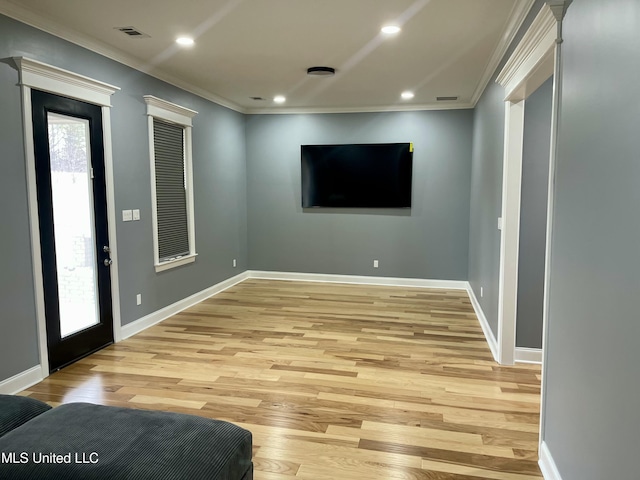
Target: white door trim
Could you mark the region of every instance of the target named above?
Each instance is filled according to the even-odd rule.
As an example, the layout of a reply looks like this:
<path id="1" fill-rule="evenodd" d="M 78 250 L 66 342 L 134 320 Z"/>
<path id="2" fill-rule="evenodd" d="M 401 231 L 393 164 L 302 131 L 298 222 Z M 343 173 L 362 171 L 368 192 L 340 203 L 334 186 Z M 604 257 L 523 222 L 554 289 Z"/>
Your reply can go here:
<path id="1" fill-rule="evenodd" d="M 543 7 L 496 80 L 506 89 L 506 111 L 519 111 L 519 105 L 552 74 L 554 75 L 549 171 L 544 284 L 541 407 L 539 438 L 541 450 L 544 442 L 545 392 L 546 363 L 544 357 L 548 340 L 549 292 L 552 235 L 554 220 L 555 184 L 559 114 L 562 92 L 562 20 L 572 0 L 549 0 Z M 516 145 L 522 141 L 522 131 L 514 132 L 520 126 L 513 120 L 513 116 L 507 115 L 505 119 L 505 148 L 503 184 L 503 225 L 501 241 L 499 320 L 499 363 L 512 364 L 516 358 L 515 330 L 517 299 L 512 296 L 517 290 L 517 279 L 521 177 L 507 174 L 509 169 L 521 171 L 522 149 L 513 154 Z"/>
<path id="2" fill-rule="evenodd" d="M 500 253 L 498 323 L 498 340 L 499 362 L 510 366 L 515 362 L 518 266 L 523 142 L 525 99 L 554 73 L 557 32 L 557 21 L 549 5 L 544 5 L 530 27 L 498 76 L 497 82 L 505 88 L 505 140 L 503 170 L 502 222 Z M 548 211 L 551 211 L 553 198 L 549 198 Z M 550 165 L 550 183 L 553 176 L 553 165 Z M 554 97 L 558 93 L 554 87 Z"/>
<path id="3" fill-rule="evenodd" d="M 20 84 L 22 91 L 23 125 L 27 178 L 28 202 L 35 300 L 41 375 L 43 379 L 49 375 L 49 369 L 44 296 L 40 240 L 32 115 L 31 90 L 36 89 L 102 106 L 104 154 L 107 194 L 108 227 L 112 261 L 111 279 L 114 341 L 119 341 L 121 337 L 118 270 L 116 236 L 116 224 L 110 113 L 111 97 L 119 88 L 75 73 L 23 57 L 15 57 L 14 61 L 20 74 Z"/>

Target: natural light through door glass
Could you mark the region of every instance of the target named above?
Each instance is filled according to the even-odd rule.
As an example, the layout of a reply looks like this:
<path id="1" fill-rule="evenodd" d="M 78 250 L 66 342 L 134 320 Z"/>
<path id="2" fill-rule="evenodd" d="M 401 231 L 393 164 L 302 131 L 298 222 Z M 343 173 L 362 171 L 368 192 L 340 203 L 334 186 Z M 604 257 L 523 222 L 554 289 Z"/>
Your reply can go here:
<path id="1" fill-rule="evenodd" d="M 93 203 L 90 152 L 89 121 L 58 114 L 48 113 L 48 130 L 51 171 L 54 230 L 58 285 L 61 335 L 63 338 L 99 323 L 97 287 L 97 268 L 94 232 Z"/>

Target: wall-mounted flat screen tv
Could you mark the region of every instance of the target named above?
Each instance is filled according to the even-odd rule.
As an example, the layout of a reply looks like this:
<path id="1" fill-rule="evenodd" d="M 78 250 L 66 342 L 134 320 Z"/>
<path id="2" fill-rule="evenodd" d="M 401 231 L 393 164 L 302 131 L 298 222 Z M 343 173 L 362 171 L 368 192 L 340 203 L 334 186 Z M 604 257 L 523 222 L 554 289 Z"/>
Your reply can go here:
<path id="1" fill-rule="evenodd" d="M 411 143 L 386 143 L 381 144 L 309 145 L 301 145 L 302 199 L 302 207 L 398 208 L 410 208 L 412 194 L 412 167 L 413 147 Z"/>

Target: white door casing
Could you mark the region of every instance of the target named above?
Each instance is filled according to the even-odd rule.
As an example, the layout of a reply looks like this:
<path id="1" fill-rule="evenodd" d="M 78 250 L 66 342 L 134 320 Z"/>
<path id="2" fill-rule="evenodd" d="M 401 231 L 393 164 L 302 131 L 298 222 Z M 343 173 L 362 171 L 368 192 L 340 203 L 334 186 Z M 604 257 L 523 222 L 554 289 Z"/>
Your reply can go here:
<path id="1" fill-rule="evenodd" d="M 103 120 L 103 135 L 107 198 L 108 228 L 112 261 L 111 279 L 114 343 L 121 339 L 119 291 L 116 233 L 116 222 L 110 116 L 111 110 L 111 97 L 119 88 L 75 73 L 23 57 L 13 57 L 19 72 L 22 95 L 23 123 L 28 196 L 28 204 L 36 311 L 41 377 L 45 378 L 49 375 L 42 267 L 38 213 L 31 101 L 31 90 L 35 89 L 87 102 L 101 107 Z"/>

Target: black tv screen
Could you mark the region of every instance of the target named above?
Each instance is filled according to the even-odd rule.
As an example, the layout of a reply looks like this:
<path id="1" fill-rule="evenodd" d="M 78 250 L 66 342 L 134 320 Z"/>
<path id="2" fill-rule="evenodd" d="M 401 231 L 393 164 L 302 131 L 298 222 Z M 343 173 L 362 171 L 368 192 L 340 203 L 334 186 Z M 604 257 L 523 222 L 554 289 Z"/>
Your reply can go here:
<path id="1" fill-rule="evenodd" d="M 401 208 L 411 208 L 412 176 L 412 164 L 413 148 L 411 143 L 388 143 L 384 144 L 309 145 L 301 145 L 302 197 L 302 207 Z"/>

